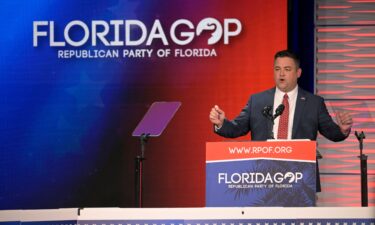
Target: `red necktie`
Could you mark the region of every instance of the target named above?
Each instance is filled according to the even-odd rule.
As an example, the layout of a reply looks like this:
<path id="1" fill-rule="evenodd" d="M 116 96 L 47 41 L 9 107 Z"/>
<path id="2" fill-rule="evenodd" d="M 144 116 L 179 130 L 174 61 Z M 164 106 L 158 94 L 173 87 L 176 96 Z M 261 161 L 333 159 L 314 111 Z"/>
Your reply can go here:
<path id="1" fill-rule="evenodd" d="M 288 137 L 288 129 L 289 111 L 289 107 L 288 96 L 286 93 L 283 98 L 283 102 L 282 103 L 285 107 L 283 112 L 281 116 L 280 115 L 278 130 L 278 139 L 287 139 Z"/>

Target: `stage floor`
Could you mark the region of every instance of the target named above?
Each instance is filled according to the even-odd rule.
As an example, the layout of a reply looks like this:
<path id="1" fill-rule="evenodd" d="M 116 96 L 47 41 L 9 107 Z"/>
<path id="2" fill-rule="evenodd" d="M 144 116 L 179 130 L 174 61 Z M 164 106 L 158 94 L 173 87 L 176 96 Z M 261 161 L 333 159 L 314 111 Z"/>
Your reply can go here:
<path id="1" fill-rule="evenodd" d="M 158 225 L 375 225 L 375 207 L 306 207 L 302 208 L 264 207 L 232 207 L 230 208 L 128 208 L 88 208 L 80 209 L 76 208 L 62 209 L 30 210 L 6 210 L 0 211 L 0 225 L 26 224 L 51 225 Z"/>

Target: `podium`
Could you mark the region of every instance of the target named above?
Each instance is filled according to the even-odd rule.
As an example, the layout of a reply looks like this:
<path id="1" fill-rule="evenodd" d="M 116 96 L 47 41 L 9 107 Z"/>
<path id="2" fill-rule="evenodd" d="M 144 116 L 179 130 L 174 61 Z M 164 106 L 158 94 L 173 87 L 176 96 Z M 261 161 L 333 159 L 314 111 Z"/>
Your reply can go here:
<path id="1" fill-rule="evenodd" d="M 206 207 L 236 207 L 255 206 L 270 207 L 274 206 L 293 207 L 302 207 L 315 206 L 316 180 L 316 141 L 290 140 L 292 141 L 264 141 L 242 142 L 210 142 L 206 143 Z"/>

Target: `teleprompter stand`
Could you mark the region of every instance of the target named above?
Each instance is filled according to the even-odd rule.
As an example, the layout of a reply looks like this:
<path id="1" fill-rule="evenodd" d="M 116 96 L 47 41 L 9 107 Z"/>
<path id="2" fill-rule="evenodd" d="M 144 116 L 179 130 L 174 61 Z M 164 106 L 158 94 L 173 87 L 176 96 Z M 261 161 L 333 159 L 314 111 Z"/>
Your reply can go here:
<path id="1" fill-rule="evenodd" d="M 156 137 L 160 136 L 174 115 L 177 111 L 181 104 L 180 102 L 154 102 L 149 109 L 137 126 L 133 132 L 132 136 L 140 138 L 141 146 L 141 150 L 140 154 L 135 159 L 135 197 L 136 207 L 142 208 L 143 198 L 142 200 L 143 191 L 143 163 L 145 159 L 145 150 L 149 137 Z"/>
<path id="2" fill-rule="evenodd" d="M 363 131 L 359 133 L 356 131 L 355 130 L 355 135 L 359 141 L 360 155 L 357 157 L 360 158 L 361 181 L 361 206 L 363 207 L 367 207 L 368 205 L 368 190 L 367 171 L 367 160 L 368 156 L 364 154 L 363 153 L 363 139 L 365 139 L 365 135 Z"/>
<path id="3" fill-rule="evenodd" d="M 142 208 L 142 201 L 143 181 L 142 177 L 143 167 L 143 162 L 145 159 L 144 155 L 145 151 L 145 147 L 149 137 L 149 134 L 143 134 L 140 136 L 141 146 L 141 154 L 137 156 L 136 155 L 135 162 L 135 197 L 136 207 Z"/>

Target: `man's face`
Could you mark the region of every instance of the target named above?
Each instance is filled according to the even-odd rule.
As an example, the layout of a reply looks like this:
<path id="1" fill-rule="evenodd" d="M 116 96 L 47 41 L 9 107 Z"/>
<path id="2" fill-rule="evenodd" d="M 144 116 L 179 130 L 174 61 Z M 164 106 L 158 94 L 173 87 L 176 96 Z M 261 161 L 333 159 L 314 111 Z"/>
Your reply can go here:
<path id="1" fill-rule="evenodd" d="M 274 63 L 274 77 L 276 85 L 280 90 L 284 92 L 288 92 L 292 90 L 296 87 L 297 83 L 297 79 L 300 77 L 302 70 L 296 66 L 296 65 L 293 59 L 289 57 L 277 57 Z"/>

